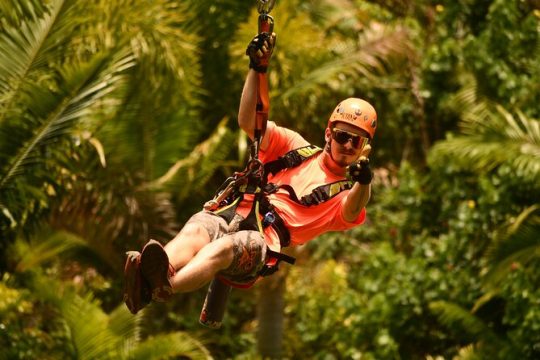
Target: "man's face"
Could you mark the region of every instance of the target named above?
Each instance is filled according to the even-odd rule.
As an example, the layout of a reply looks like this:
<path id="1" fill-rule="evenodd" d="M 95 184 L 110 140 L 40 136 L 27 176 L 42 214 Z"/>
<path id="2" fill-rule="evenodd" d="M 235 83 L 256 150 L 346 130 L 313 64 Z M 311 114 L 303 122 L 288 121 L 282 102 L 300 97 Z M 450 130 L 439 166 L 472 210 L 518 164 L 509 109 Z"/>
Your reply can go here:
<path id="1" fill-rule="evenodd" d="M 332 158 L 339 166 L 344 167 L 348 166 L 359 158 L 368 142 L 368 135 L 365 131 L 347 123 L 337 122 L 335 126 L 331 129 L 326 129 L 325 134 L 326 142 L 331 141 L 331 146 L 330 146 Z"/>

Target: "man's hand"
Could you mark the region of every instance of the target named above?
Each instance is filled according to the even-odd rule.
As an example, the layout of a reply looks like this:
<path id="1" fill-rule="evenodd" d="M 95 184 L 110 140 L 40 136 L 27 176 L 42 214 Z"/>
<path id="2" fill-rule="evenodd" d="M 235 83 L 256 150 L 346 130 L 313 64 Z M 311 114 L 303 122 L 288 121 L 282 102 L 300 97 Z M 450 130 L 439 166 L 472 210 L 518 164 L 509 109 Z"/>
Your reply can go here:
<path id="1" fill-rule="evenodd" d="M 250 59 L 249 68 L 253 69 L 258 72 L 265 73 L 267 69 L 271 55 L 275 46 L 276 40 L 276 34 L 274 33 L 270 34 L 266 32 L 262 32 L 253 38 L 249 44 L 246 50 L 246 55 L 248 55 Z"/>
<path id="2" fill-rule="evenodd" d="M 365 157 L 361 157 L 358 161 L 352 164 L 347 167 L 347 174 L 350 179 L 354 181 L 358 182 L 363 185 L 367 185 L 371 183 L 373 176 L 372 172 L 369 165 L 369 159 Z"/>

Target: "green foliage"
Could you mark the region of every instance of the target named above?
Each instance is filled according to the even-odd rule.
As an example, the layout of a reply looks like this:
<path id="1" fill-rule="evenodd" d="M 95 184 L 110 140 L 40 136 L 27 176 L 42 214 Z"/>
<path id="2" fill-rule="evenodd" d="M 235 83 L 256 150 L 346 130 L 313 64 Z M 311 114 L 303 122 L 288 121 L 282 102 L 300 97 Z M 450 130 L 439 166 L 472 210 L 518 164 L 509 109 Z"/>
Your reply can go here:
<path id="1" fill-rule="evenodd" d="M 535 205 L 523 211 L 517 219 L 510 218 L 511 225 L 503 228 L 497 235 L 492 245 L 489 250 L 489 256 L 494 265 L 486 275 L 485 283 L 491 287 L 496 287 L 503 277 L 518 264 L 527 265 L 532 261 L 540 257 L 540 244 L 538 234 L 540 234 L 540 218 L 533 212 L 539 208 Z"/>
<path id="2" fill-rule="evenodd" d="M 1 302 L 0 305 L 0 316 L 2 320 L 0 327 L 0 344 L 4 350 L 0 357 L 4 359 L 24 359 L 40 357 L 47 359 L 52 359 L 61 357 L 63 353 L 57 343 L 62 342 L 62 337 L 58 332 L 52 331 L 55 321 L 46 315 L 46 309 L 37 302 L 32 302 L 29 290 L 20 290 L 7 286 L 6 282 L 1 280 L 0 285 Z"/>
<path id="3" fill-rule="evenodd" d="M 478 82 L 482 87 L 482 92 L 496 101 L 509 106 L 524 109 L 528 115 L 538 118 L 538 109 L 534 105 L 538 100 L 538 87 L 532 84 L 538 84 L 540 73 L 537 59 L 533 54 L 540 50 L 540 34 L 538 30 L 538 14 L 534 12 L 534 4 L 530 2 L 497 0 L 491 2 L 483 20 L 471 25 L 476 26 L 476 37 L 470 36 L 466 39 L 464 52 L 469 66 L 473 69 Z"/>
<path id="4" fill-rule="evenodd" d="M 506 110 L 500 106 L 491 106 L 475 99 L 476 86 L 472 86 L 460 94 L 463 114 L 461 125 L 463 135 L 451 138 L 436 145 L 431 153 L 431 162 L 437 164 L 446 156 L 450 155 L 456 164 L 477 171 L 489 171 L 502 164 L 508 165 L 514 176 L 520 179 L 525 184 L 538 184 L 540 171 L 540 126 L 538 120 L 526 117 L 523 113 L 519 112 L 514 116 Z"/>
<path id="5" fill-rule="evenodd" d="M 357 96 L 370 100 L 377 108 L 381 126 L 373 143 L 372 162 L 376 174 L 366 224 L 349 232 L 326 235 L 306 246 L 287 283 L 286 357 L 395 359 L 454 358 L 534 359 L 540 354 L 538 243 L 539 155 L 539 10 L 536 1 L 507 0 L 427 1 L 278 1 L 273 12 L 278 40 L 269 73 L 273 119 L 302 133 L 309 140 L 319 145 L 328 115 L 342 97 Z M 256 31 L 256 2 L 228 0 L 145 1 L 0 0 L 0 273 L 7 271 L 0 283 L 0 345 L 6 358 L 162 358 L 183 354 L 192 358 L 210 357 L 198 342 L 178 329 L 202 339 L 217 358 L 256 358 L 255 321 L 255 291 L 233 292 L 223 329 L 213 333 L 196 323 L 205 291 L 176 297 L 172 304 L 150 306 L 144 316 L 130 316 L 120 302 L 123 251 L 138 247 L 150 237 L 168 241 L 183 222 L 207 200 L 225 177 L 242 167 L 246 138 L 237 134 L 236 113 L 247 62 L 243 51 Z"/>
<path id="6" fill-rule="evenodd" d="M 433 246 L 430 258 L 417 256 L 409 259 L 391 249 L 388 245 L 383 244 L 355 249 L 358 264 L 335 263 L 331 260 L 319 264 L 310 263 L 316 270 L 310 273 L 301 269 L 293 272 L 289 280 L 288 307 L 290 344 L 303 343 L 301 347 L 295 346 L 291 355 L 306 352 L 316 357 L 329 353 L 335 358 L 365 357 L 374 359 L 419 358 L 428 354 L 440 354 L 447 350 L 451 339 L 441 331 L 434 331 L 430 325 L 433 320 L 427 305 L 440 297 L 459 294 L 471 275 L 464 270 L 447 268 L 443 271 L 437 262 L 442 253 L 435 253 L 438 249 Z"/>
<path id="7" fill-rule="evenodd" d="M 186 334 L 178 332 L 160 335 L 142 341 L 141 336 L 143 313 L 133 317 L 123 305 L 108 314 L 101 309 L 101 305 L 88 291 L 79 296 L 72 287 L 47 278 L 38 272 L 30 273 L 28 285 L 31 291 L 20 291 L 8 285 L 13 280 L 9 279 L 0 282 L 0 292 L 5 299 L 0 308 L 0 313 L 10 314 L 4 318 L 1 341 L 8 353 L 4 353 L 9 359 L 40 358 L 50 359 L 64 357 L 79 359 L 157 359 L 178 356 L 185 356 L 195 359 L 210 359 L 208 352 L 195 340 Z M 52 321 L 43 317 L 41 307 L 52 316 Z M 17 337 L 22 333 L 29 336 Z M 34 321 L 27 321 L 34 317 Z"/>
<path id="8" fill-rule="evenodd" d="M 508 327 L 508 337 L 511 342 L 516 345 L 517 351 L 513 353 L 502 353 L 508 358 L 512 358 L 519 359 L 521 354 L 522 358 L 533 358 L 539 353 L 540 347 L 540 312 L 539 310 L 540 298 L 538 271 L 538 263 L 526 267 L 519 264 L 515 264 L 512 271 L 505 280 L 503 287 L 502 285 L 501 296 L 505 297 L 506 303 L 505 314 L 502 321 L 504 325 Z"/>

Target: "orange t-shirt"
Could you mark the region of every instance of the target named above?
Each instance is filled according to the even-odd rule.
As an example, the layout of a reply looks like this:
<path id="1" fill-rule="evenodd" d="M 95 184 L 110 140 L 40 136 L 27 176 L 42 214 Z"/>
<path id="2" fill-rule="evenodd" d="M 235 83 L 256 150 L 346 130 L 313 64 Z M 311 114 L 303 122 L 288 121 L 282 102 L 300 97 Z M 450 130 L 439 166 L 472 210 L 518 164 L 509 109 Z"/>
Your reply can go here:
<path id="1" fill-rule="evenodd" d="M 291 200 L 287 191 L 280 188 L 276 193 L 270 194 L 268 199 L 285 223 L 291 235 L 291 246 L 303 244 L 326 232 L 333 231 L 347 230 L 363 223 L 367 212 L 363 209 L 356 220 L 348 223 L 342 216 L 342 206 L 350 190 L 343 191 L 329 200 L 320 204 L 312 206 L 304 206 Z M 294 189 L 298 198 L 311 193 L 315 187 L 345 179 L 330 172 L 323 163 L 320 152 L 297 167 L 283 170 L 273 176 L 268 175 L 268 182 L 279 185 L 288 184 Z M 264 163 L 274 160 L 291 150 L 310 145 L 303 137 L 294 131 L 278 126 L 273 122 L 268 122 L 266 134 L 269 138 L 268 150 L 259 152 L 259 159 Z M 270 248 L 276 251 L 280 249 L 278 237 L 272 227 L 266 227 L 265 232 L 265 239 Z M 243 201 L 236 211 L 245 218 L 251 208 L 251 201 Z"/>

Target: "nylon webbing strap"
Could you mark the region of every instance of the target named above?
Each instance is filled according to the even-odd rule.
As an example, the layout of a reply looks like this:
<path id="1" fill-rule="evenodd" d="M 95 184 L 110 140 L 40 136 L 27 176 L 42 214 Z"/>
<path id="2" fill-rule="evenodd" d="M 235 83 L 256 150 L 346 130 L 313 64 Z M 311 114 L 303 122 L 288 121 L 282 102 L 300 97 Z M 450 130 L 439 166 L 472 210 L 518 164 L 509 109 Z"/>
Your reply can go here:
<path id="1" fill-rule="evenodd" d="M 267 78 L 266 73 L 259 72 L 258 75 L 257 98 L 256 115 L 256 121 L 254 135 L 254 141 L 256 142 L 255 149 L 258 152 L 261 141 L 265 133 L 269 115 L 270 103 Z M 273 30 L 274 20 L 269 14 L 273 7 L 276 0 L 259 0 L 259 4 L 258 9 L 259 13 L 258 22 L 258 32 L 261 33 L 265 32 L 271 35 Z M 268 66 L 268 59 L 261 60 Z M 251 154 L 255 157 L 259 154 Z"/>
<path id="2" fill-rule="evenodd" d="M 280 157 L 276 160 L 268 162 L 264 166 L 265 174 L 270 174 L 275 175 L 280 171 L 284 169 L 292 168 L 300 165 L 304 161 L 319 153 L 323 149 L 313 145 L 309 145 L 298 149 L 291 150 L 284 155 Z"/>
<path id="3" fill-rule="evenodd" d="M 258 73 L 257 103 L 256 112 L 256 123 L 255 132 L 254 136 L 256 141 L 260 141 L 264 135 L 266 128 L 269 114 L 270 104 L 268 89 L 268 83 L 266 73 Z"/>
<path id="4" fill-rule="evenodd" d="M 345 180 L 342 180 L 327 184 L 322 185 L 314 189 L 311 193 L 306 195 L 299 199 L 293 187 L 287 184 L 279 185 L 269 184 L 264 190 L 269 193 L 275 192 L 279 189 L 283 189 L 287 191 L 291 200 L 301 205 L 308 206 L 318 205 L 331 199 L 343 191 L 352 189 L 353 184 L 351 181 Z"/>

